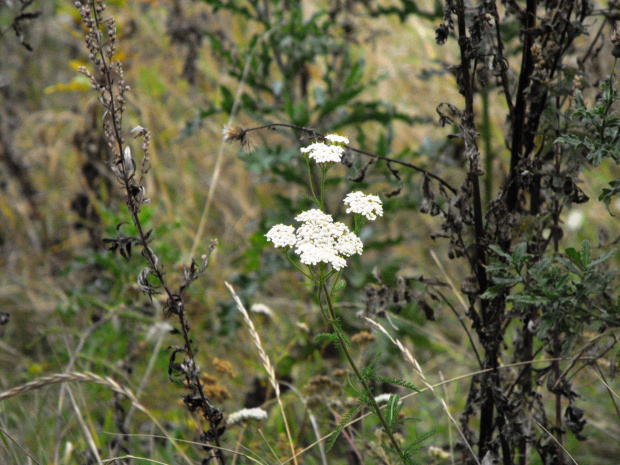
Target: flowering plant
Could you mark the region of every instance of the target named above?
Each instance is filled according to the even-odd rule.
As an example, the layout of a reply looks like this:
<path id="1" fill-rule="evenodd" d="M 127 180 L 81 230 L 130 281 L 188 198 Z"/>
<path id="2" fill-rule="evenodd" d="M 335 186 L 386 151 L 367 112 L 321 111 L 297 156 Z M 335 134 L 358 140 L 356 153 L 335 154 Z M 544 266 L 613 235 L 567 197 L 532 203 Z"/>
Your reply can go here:
<path id="1" fill-rule="evenodd" d="M 324 212 L 324 188 L 327 172 L 335 163 L 340 161 L 344 152 L 344 145 L 350 141 L 345 137 L 330 133 L 325 138 L 326 142 L 316 142 L 300 150 L 306 156 L 312 197 L 318 208 L 305 211 L 294 218 L 302 224 L 297 228 L 282 224 L 274 225 L 266 235 L 267 239 L 273 243 L 276 248 L 292 251 L 299 256 L 299 261 L 308 267 L 308 272 L 301 269 L 287 252 L 287 257 L 297 268 L 319 286 L 332 276 L 335 271 L 339 273 L 346 265 L 346 258 L 355 254 L 362 255 L 363 245 L 358 233 L 365 224 L 383 215 L 382 203 L 379 197 L 374 195 L 366 195 L 361 192 L 349 193 L 343 202 L 350 207 L 345 212 L 353 214 L 354 222 L 353 232 L 343 223 L 334 221 L 331 215 Z M 321 169 L 320 191 L 317 195 L 312 184 L 311 171 L 311 158 Z"/>
<path id="2" fill-rule="evenodd" d="M 334 294 L 344 287 L 344 282 L 339 282 L 341 272 L 347 265 L 347 259 L 355 254 L 362 255 L 364 245 L 358 235 L 365 225 L 383 215 L 383 206 L 379 197 L 358 192 L 349 193 L 345 198 L 346 213 L 353 215 L 353 230 L 341 222 L 335 222 L 332 216 L 325 212 L 324 195 L 325 182 L 328 171 L 336 163 L 341 161 L 348 138 L 334 134 L 326 135 L 323 142 L 316 142 L 300 150 L 306 159 L 312 199 L 317 207 L 300 213 L 294 219 L 301 224 L 297 227 L 277 223 L 265 236 L 276 248 L 283 249 L 290 262 L 316 285 L 318 303 L 324 318 L 330 323 L 335 332 L 321 336 L 335 343 L 341 348 L 354 372 L 359 388 L 355 386 L 354 378 L 350 378 L 348 384 L 359 396 L 359 404 L 346 414 L 330 440 L 332 446 L 346 424 L 346 419 L 363 405 L 375 414 L 390 440 L 385 449 L 395 452 L 405 464 L 412 463 L 409 447 L 402 447 L 393 430 L 397 422 L 396 415 L 383 415 L 379 404 L 387 400 L 373 396 L 369 381 L 381 379 L 374 374 L 372 366 L 359 368 L 350 351 L 350 344 L 341 326 L 332 301 Z M 311 159 L 320 167 L 321 176 L 319 191 L 314 189 L 311 173 Z M 392 412 L 399 411 L 398 396 L 388 396 L 387 404 L 394 405 Z M 399 381 L 395 383 L 416 389 L 408 383 Z M 391 383 L 392 379 L 380 378 Z"/>

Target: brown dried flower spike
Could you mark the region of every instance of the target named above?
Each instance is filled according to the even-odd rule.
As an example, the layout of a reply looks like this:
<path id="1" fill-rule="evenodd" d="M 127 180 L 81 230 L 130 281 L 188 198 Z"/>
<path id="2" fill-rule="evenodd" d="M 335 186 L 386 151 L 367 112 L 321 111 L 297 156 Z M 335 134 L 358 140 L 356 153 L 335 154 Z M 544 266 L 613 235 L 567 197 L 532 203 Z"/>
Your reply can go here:
<path id="1" fill-rule="evenodd" d="M 232 143 L 238 141 L 246 153 L 252 153 L 254 150 L 254 144 L 251 138 L 247 134 L 246 130 L 239 126 L 234 126 L 226 125 L 223 130 L 223 138 L 226 143 Z"/>

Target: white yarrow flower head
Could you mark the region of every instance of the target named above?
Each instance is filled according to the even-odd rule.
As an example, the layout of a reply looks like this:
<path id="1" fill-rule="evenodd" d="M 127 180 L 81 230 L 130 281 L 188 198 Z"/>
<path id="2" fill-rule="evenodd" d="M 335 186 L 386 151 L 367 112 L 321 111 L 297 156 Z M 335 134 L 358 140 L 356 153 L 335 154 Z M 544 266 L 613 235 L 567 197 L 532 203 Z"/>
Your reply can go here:
<path id="1" fill-rule="evenodd" d="M 265 236 L 278 248 L 284 248 L 295 247 L 295 253 L 299 255 L 301 263 L 311 266 L 317 265 L 322 263 L 329 264 L 336 270 L 340 270 L 346 266 L 346 258 L 363 252 L 363 243 L 344 223 L 334 222 L 332 216 L 318 209 L 312 209 L 299 214 L 295 219 L 302 224 L 296 231 L 294 227 L 281 224 L 273 226 Z"/>
<path id="2" fill-rule="evenodd" d="M 382 203 L 379 197 L 374 195 L 366 195 L 361 192 L 354 192 L 347 195 L 344 200 L 344 204 L 348 206 L 346 213 L 351 213 L 363 216 L 368 220 L 373 221 L 379 216 L 383 216 L 383 212 Z"/>
<path id="3" fill-rule="evenodd" d="M 329 145 L 322 143 L 313 143 L 307 147 L 301 148 L 301 152 L 309 157 L 309 158 L 314 159 L 317 164 L 323 164 L 336 163 L 340 162 L 344 153 L 344 148 L 336 145 Z"/>
<path id="4" fill-rule="evenodd" d="M 303 223 L 332 223 L 333 219 L 331 215 L 325 213 L 319 209 L 312 209 L 303 212 L 295 217 L 296 220 Z"/>
<path id="5" fill-rule="evenodd" d="M 347 232 L 338 238 L 336 245 L 337 251 L 342 255 L 348 257 L 354 254 L 362 254 L 363 250 L 363 244 L 361 240 L 352 232 Z"/>
<path id="6" fill-rule="evenodd" d="M 362 242 L 345 224 L 338 222 L 333 222 L 331 215 L 325 213 L 318 209 L 304 211 L 295 218 L 303 224 L 296 231 L 297 240 L 295 252 L 300 256 L 300 261 L 309 266 L 314 266 L 321 263 L 329 264 L 336 270 L 340 270 L 346 266 L 346 261 L 344 257 L 348 257 L 354 254 L 361 254 L 363 250 Z"/>
<path id="7" fill-rule="evenodd" d="M 266 411 L 260 408 L 252 408 L 248 409 L 243 409 L 233 413 L 228 416 L 227 421 L 227 425 L 233 425 L 237 423 L 246 422 L 249 420 L 255 420 L 259 421 L 267 419 L 268 415 Z"/>
<path id="8" fill-rule="evenodd" d="M 346 137 L 335 134 L 327 134 L 329 135 L 325 136 L 325 140 L 329 141 L 331 144 L 336 145 L 348 145 L 350 140 Z"/>
<path id="9" fill-rule="evenodd" d="M 288 226 L 281 224 L 273 226 L 267 234 L 265 234 L 268 240 L 272 242 L 276 248 L 281 248 L 292 247 L 296 244 L 297 240 L 295 233 L 295 228 L 292 226 Z"/>

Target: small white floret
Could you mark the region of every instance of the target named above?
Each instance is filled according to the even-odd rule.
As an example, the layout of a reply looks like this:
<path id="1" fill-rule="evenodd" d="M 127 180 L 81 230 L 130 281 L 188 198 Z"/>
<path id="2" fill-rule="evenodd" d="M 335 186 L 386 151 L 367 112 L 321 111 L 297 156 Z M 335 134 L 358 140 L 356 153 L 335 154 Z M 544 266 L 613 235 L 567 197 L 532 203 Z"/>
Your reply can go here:
<path id="1" fill-rule="evenodd" d="M 585 220 L 585 216 L 583 212 L 578 210 L 572 210 L 569 214 L 565 222 L 567 229 L 571 231 L 575 231 L 579 229 L 583 224 Z"/>
<path id="2" fill-rule="evenodd" d="M 391 396 L 391 394 L 385 393 L 383 394 L 381 394 L 375 397 L 375 402 L 379 405 L 388 403 Z"/>
<path id="3" fill-rule="evenodd" d="M 348 257 L 354 254 L 362 254 L 363 250 L 363 244 L 361 240 L 352 232 L 348 232 L 348 233 L 338 238 L 336 245 L 337 251 L 342 255 Z"/>

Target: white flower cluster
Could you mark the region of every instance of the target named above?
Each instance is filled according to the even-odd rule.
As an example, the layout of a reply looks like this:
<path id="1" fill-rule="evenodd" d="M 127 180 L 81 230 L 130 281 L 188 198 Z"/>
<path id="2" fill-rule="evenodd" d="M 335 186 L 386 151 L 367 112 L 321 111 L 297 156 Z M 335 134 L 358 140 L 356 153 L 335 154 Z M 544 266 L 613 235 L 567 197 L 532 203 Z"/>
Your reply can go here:
<path id="1" fill-rule="evenodd" d="M 325 139 L 329 141 L 330 143 L 335 144 L 349 144 L 349 139 L 343 136 L 342 136 L 335 134 L 330 134 L 326 136 L 325 135 Z"/>
<path id="2" fill-rule="evenodd" d="M 363 250 L 363 245 L 361 241 L 344 223 L 334 222 L 332 217 L 318 209 L 313 209 L 301 213 L 295 219 L 303 224 L 295 231 L 292 227 L 276 224 L 266 235 L 267 239 L 274 243 L 275 247 L 296 247 L 295 251 L 300 257 L 300 261 L 307 265 L 316 265 L 320 263 L 331 264 L 335 270 L 340 270 L 346 266 L 345 257 L 349 257 L 354 254 L 361 254 Z"/>
<path id="3" fill-rule="evenodd" d="M 308 157 L 314 159 L 316 163 L 322 164 L 325 163 L 336 163 L 341 161 L 344 150 L 342 147 L 335 145 L 329 145 L 322 143 L 314 143 L 309 146 L 301 149 L 301 153 L 308 154 Z"/>
<path id="4" fill-rule="evenodd" d="M 295 234 L 295 228 L 292 226 L 287 226 L 282 224 L 278 224 L 271 228 L 269 232 L 265 235 L 269 241 L 273 243 L 275 247 L 279 248 L 282 247 L 291 247 L 295 245 L 297 241 Z"/>
<path id="5" fill-rule="evenodd" d="M 305 148 L 301 148 L 301 152 L 308 155 L 308 157 L 314 159 L 317 164 L 336 163 L 340 162 L 344 153 L 344 148 L 343 146 L 349 143 L 349 138 L 335 134 L 328 134 L 324 139 L 329 143 L 314 143 Z"/>
<path id="6" fill-rule="evenodd" d="M 378 216 L 383 216 L 383 212 L 382 203 L 379 197 L 374 195 L 366 195 L 361 192 L 354 192 L 347 195 L 344 200 L 344 204 L 349 206 L 346 211 L 346 213 L 352 213 L 361 215 L 373 222 Z"/>
<path id="7" fill-rule="evenodd" d="M 361 254 L 363 250 L 363 245 L 361 241 L 355 234 L 351 232 L 345 224 L 338 222 L 334 222 L 331 216 L 317 209 L 304 212 L 297 216 L 296 220 L 303 223 L 296 232 L 297 236 L 296 253 L 300 255 L 300 262 L 309 265 L 315 265 L 322 262 L 331 264 L 338 271 L 346 266 L 346 260 L 342 257 L 348 257 L 354 254 Z"/>
<path id="8" fill-rule="evenodd" d="M 266 411 L 260 408 L 252 408 L 248 409 L 243 409 L 233 413 L 228 416 L 227 420 L 227 424 L 231 425 L 242 422 L 245 422 L 249 420 L 258 420 L 258 421 L 267 419 L 268 415 Z"/>

